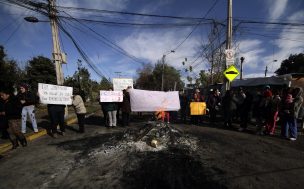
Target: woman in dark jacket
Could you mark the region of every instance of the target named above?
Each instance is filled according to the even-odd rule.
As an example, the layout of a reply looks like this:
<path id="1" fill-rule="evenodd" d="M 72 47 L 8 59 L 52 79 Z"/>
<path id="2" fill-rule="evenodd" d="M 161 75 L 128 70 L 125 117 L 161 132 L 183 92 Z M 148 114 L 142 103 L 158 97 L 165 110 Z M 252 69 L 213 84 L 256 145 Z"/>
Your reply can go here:
<path id="1" fill-rule="evenodd" d="M 252 107 L 253 97 L 249 91 L 246 91 L 245 93 L 245 97 L 243 102 L 240 106 L 240 126 L 239 131 L 243 131 L 248 128 L 247 127 L 250 116 L 250 111 L 251 113 Z"/>
<path id="2" fill-rule="evenodd" d="M 25 136 L 21 133 L 20 129 L 21 117 L 22 106 L 20 102 L 10 91 L 4 91 L 1 91 L 0 95 L 2 100 L 4 101 L 4 112 L 0 113 L 4 115 L 6 120 L 7 120 L 9 137 L 11 141 L 13 146 L 12 149 L 16 149 L 19 146 L 18 141 L 19 140 L 22 146 L 27 146 L 27 142 Z"/>
<path id="3" fill-rule="evenodd" d="M 106 102 L 108 103 L 104 103 L 104 106 L 105 110 L 107 113 L 108 118 L 109 122 L 109 127 L 116 127 L 117 125 L 117 118 L 116 116 L 118 108 L 118 104 L 115 102 Z M 109 90 L 112 91 L 112 89 Z"/>
<path id="4" fill-rule="evenodd" d="M 227 90 L 224 97 L 223 96 L 222 104 L 223 108 L 224 122 L 224 126 L 228 127 L 232 127 L 232 122 L 233 112 L 235 112 L 237 108 L 237 100 L 232 90 Z"/>
<path id="5" fill-rule="evenodd" d="M 121 109 L 122 113 L 122 126 L 129 126 L 130 115 L 131 111 L 130 98 L 129 92 L 127 90 L 123 90 L 123 100 Z"/>

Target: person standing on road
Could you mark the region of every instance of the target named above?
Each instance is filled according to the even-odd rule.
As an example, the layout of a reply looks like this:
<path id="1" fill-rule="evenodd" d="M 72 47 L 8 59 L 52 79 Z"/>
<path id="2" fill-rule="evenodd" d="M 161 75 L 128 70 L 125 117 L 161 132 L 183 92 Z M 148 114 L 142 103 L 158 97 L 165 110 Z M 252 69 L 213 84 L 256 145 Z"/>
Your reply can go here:
<path id="1" fill-rule="evenodd" d="M 80 95 L 80 93 L 79 89 L 75 89 L 74 87 L 72 99 L 72 104 L 75 110 L 75 112 L 77 116 L 79 128 L 79 132 L 82 133 L 86 132 L 85 131 L 84 124 L 85 126 L 85 120 L 86 108 L 82 98 Z"/>
<path id="2" fill-rule="evenodd" d="M 237 107 L 237 98 L 235 96 L 234 92 L 230 90 L 227 90 L 224 97 L 223 96 L 222 102 L 223 112 L 224 122 L 224 126 L 227 127 L 232 128 L 232 123 L 233 113 L 236 111 Z"/>
<path id="3" fill-rule="evenodd" d="M 189 108 L 189 100 L 186 94 L 182 91 L 181 90 L 179 94 L 180 104 L 180 119 L 181 123 L 187 123 L 187 115 L 189 110 L 188 106 Z"/>
<path id="4" fill-rule="evenodd" d="M 118 106 L 116 102 L 106 102 L 108 103 L 104 103 L 106 112 L 107 112 L 109 123 L 109 127 L 116 127 L 117 125 L 117 118 L 116 116 L 118 107 L 116 106 Z M 112 89 L 109 89 L 109 91 L 112 91 Z"/>
<path id="5" fill-rule="evenodd" d="M 26 132 L 26 126 L 27 120 L 27 116 L 28 114 L 31 120 L 33 129 L 36 134 L 38 132 L 37 123 L 35 116 L 35 112 L 36 96 L 31 92 L 30 92 L 27 84 L 21 84 L 19 88 L 20 90 L 20 91 L 17 96 L 23 107 L 22 108 L 22 127 L 21 131 L 24 135 Z"/>
<path id="6" fill-rule="evenodd" d="M 278 114 L 278 105 L 274 99 L 272 91 L 271 91 L 269 86 L 266 86 L 266 88 L 264 92 L 264 96 L 263 111 L 264 116 L 265 120 L 265 129 L 264 134 L 269 135 L 273 135 L 276 125 L 276 121 Z"/>
<path id="7" fill-rule="evenodd" d="M 122 113 L 122 124 L 123 128 L 125 126 L 129 126 L 130 117 L 131 109 L 130 101 L 129 88 L 123 90 L 123 100 L 121 109 Z"/>
<path id="8" fill-rule="evenodd" d="M 6 118 L 5 115 L 4 102 L 0 97 L 0 126 L 1 138 L 4 139 L 8 139 L 9 137 L 8 133 L 7 132 L 8 127 Z"/>
<path id="9" fill-rule="evenodd" d="M 249 91 L 246 91 L 244 94 L 245 98 L 243 102 L 240 106 L 240 126 L 239 131 L 243 131 L 247 129 L 248 124 L 250 117 L 250 113 L 252 109 L 252 107 L 253 97 Z"/>
<path id="10" fill-rule="evenodd" d="M 208 110 L 209 108 L 210 122 L 214 122 L 216 121 L 216 117 L 218 110 L 219 112 L 219 107 L 221 102 L 220 93 L 218 89 L 214 89 L 212 93 L 208 98 L 207 105 Z"/>
<path id="11" fill-rule="evenodd" d="M 280 134 L 285 138 L 288 139 L 289 135 L 289 130 L 290 132 L 290 140 L 295 141 L 297 137 L 297 128 L 296 124 L 295 111 L 294 113 L 295 108 L 294 99 L 292 98 L 292 94 L 288 94 L 284 100 L 284 102 L 281 109 L 282 113 L 283 121 L 283 133 Z"/>
<path id="12" fill-rule="evenodd" d="M 53 104 L 48 104 L 47 106 L 48 110 L 49 118 L 50 116 L 51 125 L 51 129 L 50 134 L 53 138 L 57 138 L 57 133 L 58 133 L 63 136 L 65 135 L 65 121 L 64 123 L 65 107 L 66 107 L 65 105 Z M 60 132 L 57 131 L 57 127 L 59 123 L 60 128 Z"/>
<path id="13" fill-rule="evenodd" d="M 4 112 L 1 112 L 1 115 L 4 115 L 7 121 L 8 125 L 8 130 L 9 138 L 13 145 L 12 149 L 16 149 L 19 146 L 18 141 L 19 140 L 22 146 L 27 146 L 27 141 L 25 137 L 21 131 L 20 126 L 21 118 L 22 106 L 20 102 L 15 96 L 12 92 L 7 89 L 1 91 L 0 94 L 1 99 L 4 101 Z"/>
<path id="14" fill-rule="evenodd" d="M 269 118 L 267 121 L 266 119 L 265 134 L 271 135 L 274 135 L 277 122 L 278 113 L 281 100 L 281 99 L 278 92 L 274 92 L 274 95 L 272 99 L 271 98 L 271 103 L 269 105 Z"/>

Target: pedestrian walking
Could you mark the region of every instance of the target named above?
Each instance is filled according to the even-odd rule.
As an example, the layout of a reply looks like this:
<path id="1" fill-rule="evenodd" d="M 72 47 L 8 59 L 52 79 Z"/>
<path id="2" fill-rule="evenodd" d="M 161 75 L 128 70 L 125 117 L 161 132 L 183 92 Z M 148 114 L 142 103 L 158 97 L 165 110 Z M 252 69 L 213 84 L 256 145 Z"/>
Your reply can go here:
<path id="1" fill-rule="evenodd" d="M 20 91 L 19 92 L 17 96 L 22 105 L 22 127 L 21 131 L 24 135 L 26 133 L 26 129 L 27 117 L 29 115 L 32 125 L 34 132 L 37 133 L 38 131 L 37 123 L 35 115 L 35 109 L 36 99 L 36 94 L 33 93 L 29 91 L 29 88 L 27 84 L 21 84 L 19 88 Z"/>
<path id="2" fill-rule="evenodd" d="M 75 88 L 73 89 L 72 104 L 73 106 L 78 119 L 79 131 L 80 133 L 84 133 L 85 131 L 85 114 L 87 113 L 85 105 L 81 96 L 80 97 L 80 93 L 79 89 L 75 89 Z"/>

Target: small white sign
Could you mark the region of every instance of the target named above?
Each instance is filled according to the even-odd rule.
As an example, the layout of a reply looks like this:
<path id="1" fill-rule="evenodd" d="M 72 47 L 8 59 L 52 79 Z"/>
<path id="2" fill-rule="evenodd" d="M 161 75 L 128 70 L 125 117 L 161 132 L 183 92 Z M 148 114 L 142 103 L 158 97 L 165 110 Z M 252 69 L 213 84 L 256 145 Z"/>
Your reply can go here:
<path id="1" fill-rule="evenodd" d="M 100 102 L 122 102 L 123 100 L 123 92 L 121 91 L 105 91 L 101 90 L 100 93 Z"/>
<path id="2" fill-rule="evenodd" d="M 133 79 L 129 78 L 113 78 L 113 85 L 114 91 L 121 91 L 125 89 L 130 86 L 133 88 Z"/>
<path id="3" fill-rule="evenodd" d="M 38 90 L 40 101 L 40 103 L 45 104 L 52 104 L 67 105 L 71 105 L 72 103 L 73 88 L 71 87 L 54 85 L 50 84 L 38 83 Z"/>
<path id="4" fill-rule="evenodd" d="M 233 49 L 226 49 L 225 51 L 226 57 L 226 61 L 227 65 L 231 65 L 234 64 L 234 55 L 235 53 Z"/>

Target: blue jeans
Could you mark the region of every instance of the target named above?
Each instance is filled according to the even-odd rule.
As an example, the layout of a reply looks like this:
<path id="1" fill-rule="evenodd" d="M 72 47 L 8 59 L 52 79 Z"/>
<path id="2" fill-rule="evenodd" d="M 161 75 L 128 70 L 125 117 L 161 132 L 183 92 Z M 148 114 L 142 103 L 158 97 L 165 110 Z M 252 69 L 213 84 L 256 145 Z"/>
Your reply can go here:
<path id="1" fill-rule="evenodd" d="M 283 127 L 284 125 L 284 134 L 283 136 L 287 138 L 288 138 L 289 132 L 290 129 L 290 137 L 293 138 L 297 138 L 297 126 L 296 119 L 292 117 L 286 117 L 285 119 L 284 117 L 284 122 Z"/>
<path id="2" fill-rule="evenodd" d="M 35 109 L 34 105 L 30 105 L 28 106 L 24 106 L 22 109 L 22 130 L 21 128 L 22 133 L 26 133 L 26 126 L 27 118 L 27 114 L 29 114 L 32 124 L 34 131 L 34 132 L 38 132 L 37 124 L 35 116 Z"/>

